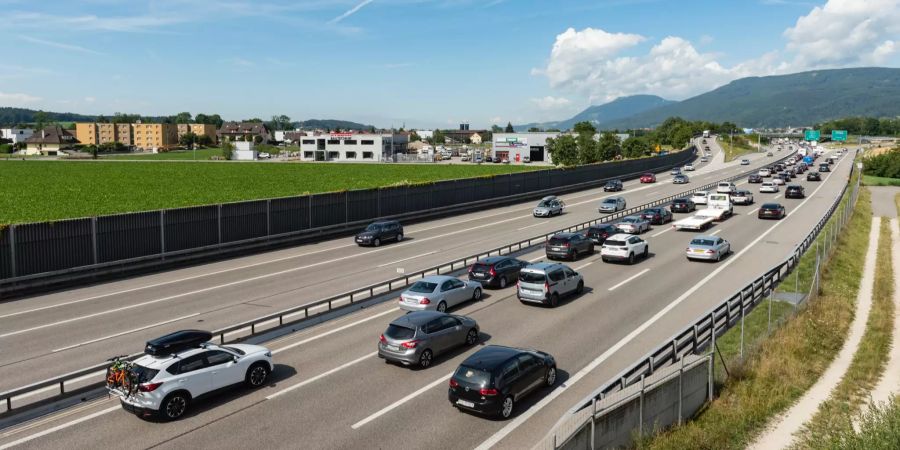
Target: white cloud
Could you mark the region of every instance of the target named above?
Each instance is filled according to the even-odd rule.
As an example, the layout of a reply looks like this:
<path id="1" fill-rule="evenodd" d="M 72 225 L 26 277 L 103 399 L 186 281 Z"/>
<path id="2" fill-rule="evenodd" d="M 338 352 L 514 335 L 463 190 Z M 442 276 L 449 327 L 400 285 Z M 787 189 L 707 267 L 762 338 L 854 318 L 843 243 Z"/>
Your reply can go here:
<path id="1" fill-rule="evenodd" d="M 89 97 L 84 97 L 84 102 L 88 103 L 92 103 L 96 101 L 96 99 L 95 97 L 87 96 Z"/>
<path id="2" fill-rule="evenodd" d="M 32 43 L 66 50 L 98 55 L 102 55 L 104 53 L 76 45 L 63 43 L 23 35 L 19 35 L 19 39 Z"/>
<path id="3" fill-rule="evenodd" d="M 609 33 L 601 29 L 586 28 L 580 32 L 570 28 L 557 36 L 546 69 L 542 70 L 534 70 L 533 73 L 546 75 L 550 81 L 551 87 L 558 88 L 580 88 L 576 85 L 582 80 L 589 79 L 594 73 L 595 67 L 622 50 L 633 47 L 647 38 L 636 34 Z"/>
<path id="4" fill-rule="evenodd" d="M 572 103 L 569 99 L 562 97 L 545 96 L 541 98 L 532 98 L 531 101 L 538 106 L 539 109 L 544 110 L 549 110 L 560 109 L 568 106 Z"/>
<path id="5" fill-rule="evenodd" d="M 26 106 L 42 100 L 42 98 L 22 93 L 12 93 L 0 92 L 0 103 L 4 106 Z"/>
<path id="6" fill-rule="evenodd" d="M 367 5 L 373 2 L 375 0 L 363 0 L 358 4 L 348 10 L 342 14 L 336 17 L 329 22 L 330 24 L 334 24 L 338 23 L 354 14 Z"/>

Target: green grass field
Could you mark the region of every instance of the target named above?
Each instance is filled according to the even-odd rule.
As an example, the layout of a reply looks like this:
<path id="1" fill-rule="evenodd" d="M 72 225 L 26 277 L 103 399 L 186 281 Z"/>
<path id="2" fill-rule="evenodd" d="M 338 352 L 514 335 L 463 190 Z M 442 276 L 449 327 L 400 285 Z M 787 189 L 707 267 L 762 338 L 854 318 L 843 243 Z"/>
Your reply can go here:
<path id="1" fill-rule="evenodd" d="M 717 141 L 725 153 L 725 161 L 728 162 L 732 161 L 740 157 L 757 151 L 755 147 L 750 145 L 748 141 L 743 136 L 735 136 L 732 144 L 730 136 L 723 136 Z"/>
<path id="2" fill-rule="evenodd" d="M 222 152 L 221 148 L 211 148 L 199 149 L 195 151 L 186 150 L 182 150 L 160 153 L 143 153 L 123 154 L 105 155 L 101 156 L 102 159 L 119 160 L 209 160 L 213 156 L 222 156 Z"/>
<path id="3" fill-rule="evenodd" d="M 865 175 L 864 174 L 862 183 L 868 186 L 900 186 L 900 179 L 896 178 L 879 177 L 875 176 Z"/>
<path id="4" fill-rule="evenodd" d="M 120 161 L 4 161 L 0 160 L 0 178 L 10 191 L 0 198 L 0 224 L 31 222 L 247 200 L 427 182 L 439 180 L 476 177 L 538 169 L 542 167 L 507 165 L 445 165 L 262 163 L 169 163 Z"/>

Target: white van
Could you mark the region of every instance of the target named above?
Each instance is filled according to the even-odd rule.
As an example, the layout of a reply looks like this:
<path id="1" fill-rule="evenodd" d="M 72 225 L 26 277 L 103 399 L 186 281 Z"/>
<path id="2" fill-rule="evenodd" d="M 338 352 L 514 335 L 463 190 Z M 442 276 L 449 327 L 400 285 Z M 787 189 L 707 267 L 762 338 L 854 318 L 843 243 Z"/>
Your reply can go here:
<path id="1" fill-rule="evenodd" d="M 716 193 L 730 194 L 736 192 L 736 187 L 734 183 L 730 182 L 719 182 L 717 186 Z"/>

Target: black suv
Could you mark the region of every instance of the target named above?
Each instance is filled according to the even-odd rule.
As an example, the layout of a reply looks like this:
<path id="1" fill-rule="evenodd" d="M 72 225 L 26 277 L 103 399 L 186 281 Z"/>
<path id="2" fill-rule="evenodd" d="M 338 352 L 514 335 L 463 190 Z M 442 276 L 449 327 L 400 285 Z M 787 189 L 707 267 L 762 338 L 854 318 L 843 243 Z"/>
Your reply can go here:
<path id="1" fill-rule="evenodd" d="M 785 191 L 785 198 L 805 198 L 805 192 L 803 187 L 799 185 L 788 185 Z"/>
<path id="2" fill-rule="evenodd" d="M 821 181 L 821 176 L 819 172 L 815 171 L 809 171 L 806 177 L 807 181 Z"/>
<path id="3" fill-rule="evenodd" d="M 650 221 L 651 225 L 662 225 L 673 220 L 673 216 L 671 212 L 666 209 L 662 207 L 657 207 L 655 208 L 649 208 L 641 212 L 640 215 L 643 219 Z"/>
<path id="4" fill-rule="evenodd" d="M 672 213 L 685 213 L 697 210 L 696 209 L 696 205 L 691 199 L 687 198 L 675 198 L 672 202 L 670 209 Z"/>
<path id="5" fill-rule="evenodd" d="M 402 226 L 398 221 L 392 220 L 375 222 L 367 226 L 365 230 L 355 236 L 355 242 L 360 246 L 373 246 L 377 247 L 387 240 L 403 241 L 403 230 Z"/>
<path id="6" fill-rule="evenodd" d="M 597 224 L 589 227 L 585 232 L 585 236 L 597 245 L 602 245 L 608 237 L 618 233 L 617 229 L 614 225 L 608 224 Z"/>
<path id="7" fill-rule="evenodd" d="M 615 192 L 623 190 L 623 184 L 621 180 L 615 179 L 617 180 L 612 180 L 607 182 L 603 189 L 606 192 L 614 191 Z"/>
<path id="8" fill-rule="evenodd" d="M 578 233 L 558 233 L 547 241 L 545 246 L 546 256 L 550 259 L 561 258 L 575 260 L 580 254 L 587 254 L 589 255 L 594 253 L 594 243 L 583 235 Z"/>
<path id="9" fill-rule="evenodd" d="M 507 419 L 511 417 L 516 402 L 534 390 L 544 387 L 551 387 L 556 383 L 557 375 L 555 359 L 546 352 L 493 345 L 489 345 L 481 349 L 463 361 L 453 374 L 449 382 L 448 398 L 452 406 L 463 409 Z"/>
<path id="10" fill-rule="evenodd" d="M 823 163 L 819 165 L 819 172 L 830 172 L 830 168 L 828 164 L 827 163 Z"/>
<path id="11" fill-rule="evenodd" d="M 519 260 L 508 256 L 496 256 L 482 259 L 472 265 L 468 271 L 468 279 L 471 281 L 476 281 L 487 287 L 494 287 L 505 288 L 510 283 L 515 284 L 518 279 L 520 270 L 528 265 L 528 262 Z"/>
<path id="12" fill-rule="evenodd" d="M 762 183 L 762 177 L 758 174 L 752 174 L 748 176 L 748 183 Z"/>

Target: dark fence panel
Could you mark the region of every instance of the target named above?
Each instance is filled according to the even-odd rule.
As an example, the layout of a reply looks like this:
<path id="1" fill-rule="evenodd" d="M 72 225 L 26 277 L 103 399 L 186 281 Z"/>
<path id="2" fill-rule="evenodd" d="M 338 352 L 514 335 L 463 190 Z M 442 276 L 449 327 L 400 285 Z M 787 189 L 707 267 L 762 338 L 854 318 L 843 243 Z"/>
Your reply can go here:
<path id="1" fill-rule="evenodd" d="M 392 187 L 379 190 L 379 197 L 380 215 L 384 217 L 388 217 L 401 214 L 407 211 L 406 207 L 407 189 L 406 187 Z"/>
<path id="2" fill-rule="evenodd" d="M 514 173 L 509 175 L 509 181 L 510 191 L 514 193 L 518 193 L 525 192 L 525 178 L 524 173 Z"/>
<path id="3" fill-rule="evenodd" d="M 219 243 L 218 205 L 212 205 L 166 210 L 164 215 L 165 221 L 165 230 L 164 251 L 169 252 L 190 249 Z"/>
<path id="4" fill-rule="evenodd" d="M 3 226 L 0 226 L 0 278 L 9 278 L 13 276 L 11 256 L 10 246 L 11 232 L 11 228 Z"/>
<path id="5" fill-rule="evenodd" d="M 309 206 L 310 200 L 308 196 L 302 197 L 295 197 L 272 199 L 270 207 L 270 218 L 271 234 L 278 234 L 294 232 L 305 230 L 310 228 L 310 210 Z"/>
<path id="6" fill-rule="evenodd" d="M 347 202 L 348 214 L 347 221 L 350 222 L 373 219 L 379 216 L 378 208 L 379 204 L 379 192 L 374 188 L 369 190 L 365 190 L 351 191 L 347 192 Z"/>
<path id="7" fill-rule="evenodd" d="M 107 262 L 159 254 L 162 250 L 161 219 L 161 213 L 157 211 L 152 211 L 108 216 L 97 217 L 97 230 L 98 262 Z"/>
<path id="8" fill-rule="evenodd" d="M 16 267 L 18 276 L 33 274 L 70 268 L 94 263 L 92 228 L 92 218 L 42 223 L 24 224 L 16 227 L 15 244 Z"/>
<path id="9" fill-rule="evenodd" d="M 456 183 L 453 179 L 448 181 L 437 182 L 432 185 L 432 207 L 435 208 L 449 206 L 454 204 L 454 191 L 456 187 Z"/>
<path id="10" fill-rule="evenodd" d="M 230 242 L 243 240 L 266 236 L 268 232 L 267 201 L 264 200 L 224 204 L 221 210 L 222 242 Z"/>
<path id="11" fill-rule="evenodd" d="M 472 181 L 473 198 L 472 196 L 473 201 L 489 200 L 493 198 L 493 180 L 490 178 L 479 178 Z"/>
<path id="12" fill-rule="evenodd" d="M 494 182 L 493 184 L 494 198 L 501 198 L 510 195 L 510 177 L 507 173 L 507 175 L 498 176 L 493 178 Z"/>
<path id="13" fill-rule="evenodd" d="M 346 223 L 346 192 L 336 193 L 316 194 L 311 196 L 311 204 L 312 212 L 311 214 L 312 228 L 324 227 L 334 225 Z"/>
<path id="14" fill-rule="evenodd" d="M 423 185 L 409 186 L 405 212 L 411 212 L 431 209 L 433 207 L 432 196 L 432 185 Z"/>

